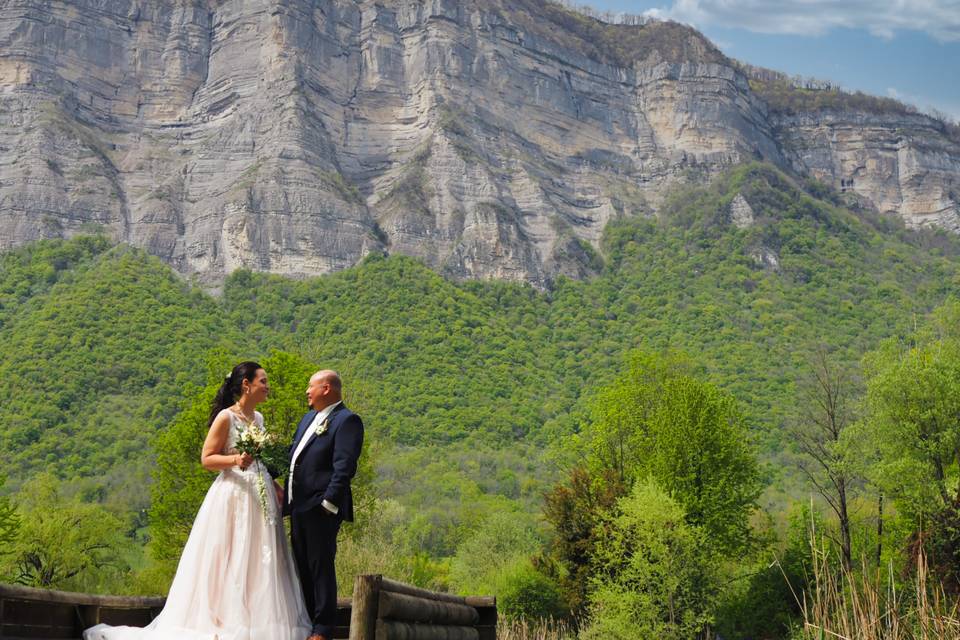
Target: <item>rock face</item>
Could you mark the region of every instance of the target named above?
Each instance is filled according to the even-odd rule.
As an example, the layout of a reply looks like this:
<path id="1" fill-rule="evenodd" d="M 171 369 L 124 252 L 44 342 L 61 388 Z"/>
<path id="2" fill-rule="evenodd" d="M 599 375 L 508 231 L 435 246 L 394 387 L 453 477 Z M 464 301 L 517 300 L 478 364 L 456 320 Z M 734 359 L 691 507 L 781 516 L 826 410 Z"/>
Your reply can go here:
<path id="1" fill-rule="evenodd" d="M 845 192 L 858 195 L 867 206 L 885 214 L 900 215 L 909 227 L 936 226 L 960 233 L 960 144 L 943 134 L 937 121 L 922 115 L 823 112 L 773 118 L 773 125 L 780 143 L 793 167 Z"/>
<path id="2" fill-rule="evenodd" d="M 923 116 L 884 121 L 853 113 L 773 117 L 738 69 L 697 32 L 675 24 L 603 25 L 537 0 L 6 0 L 0 13 L 0 248 L 100 227 L 118 240 L 141 247 L 211 285 L 239 266 L 297 276 L 324 273 L 353 265 L 371 251 L 408 253 L 457 278 L 507 278 L 545 287 L 559 273 L 578 278 L 590 273 L 603 226 L 614 216 L 655 213 L 664 188 L 756 157 L 852 188 L 879 211 L 901 214 L 910 224 L 935 224 L 959 230 L 960 148 Z"/>
<path id="3" fill-rule="evenodd" d="M 752 226 L 755 221 L 755 214 L 751 206 L 741 193 L 737 193 L 729 205 L 729 218 L 731 223 L 737 227 L 742 229 Z"/>

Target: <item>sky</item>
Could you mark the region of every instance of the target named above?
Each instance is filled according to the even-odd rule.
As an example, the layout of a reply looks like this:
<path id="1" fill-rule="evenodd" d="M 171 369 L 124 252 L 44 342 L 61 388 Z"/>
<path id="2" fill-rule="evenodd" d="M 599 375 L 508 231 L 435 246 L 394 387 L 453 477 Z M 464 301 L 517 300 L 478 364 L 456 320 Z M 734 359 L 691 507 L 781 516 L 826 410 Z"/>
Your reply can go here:
<path id="1" fill-rule="evenodd" d="M 674 20 L 692 25 L 702 32 L 728 56 L 755 65 L 838 83 L 845 89 L 892 97 L 927 111 L 934 109 L 960 121 L 960 0 L 761 0 L 582 0 L 577 4 L 587 4 L 601 11 L 622 12 Z"/>

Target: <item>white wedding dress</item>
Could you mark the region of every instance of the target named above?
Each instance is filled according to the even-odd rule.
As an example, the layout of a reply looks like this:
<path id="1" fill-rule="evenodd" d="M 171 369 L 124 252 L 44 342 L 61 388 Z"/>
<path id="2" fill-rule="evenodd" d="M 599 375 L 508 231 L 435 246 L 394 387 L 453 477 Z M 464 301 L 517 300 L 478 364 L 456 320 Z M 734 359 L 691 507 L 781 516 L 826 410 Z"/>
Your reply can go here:
<path id="1" fill-rule="evenodd" d="M 290 549 L 287 543 L 273 482 L 261 463 L 256 462 L 245 470 L 235 467 L 221 471 L 209 489 L 194 521 L 162 612 L 145 628 L 99 625 L 84 631 L 84 640 L 304 640 L 311 630 Z M 229 433 L 224 453 L 235 453 L 234 445 L 244 422 L 231 411 L 224 410 L 231 415 Z M 257 477 L 263 478 L 267 507 L 264 514 Z M 255 428 L 263 429 L 263 416 L 258 412 L 255 419 Z"/>

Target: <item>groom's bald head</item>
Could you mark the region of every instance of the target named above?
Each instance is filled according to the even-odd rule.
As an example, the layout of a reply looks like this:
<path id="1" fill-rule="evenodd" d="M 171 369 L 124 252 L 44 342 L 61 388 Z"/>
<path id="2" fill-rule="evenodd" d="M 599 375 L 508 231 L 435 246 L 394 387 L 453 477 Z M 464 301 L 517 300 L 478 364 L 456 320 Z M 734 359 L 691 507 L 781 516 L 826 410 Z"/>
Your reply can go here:
<path id="1" fill-rule="evenodd" d="M 332 370 L 322 370 L 313 374 L 310 379 L 306 393 L 309 405 L 314 409 L 318 411 L 342 399 L 342 379 L 336 371 Z"/>
<path id="2" fill-rule="evenodd" d="M 311 380 L 316 379 L 322 382 L 326 382 L 338 390 L 342 390 L 342 380 L 338 372 L 331 370 L 322 370 L 315 373 L 311 376 Z"/>

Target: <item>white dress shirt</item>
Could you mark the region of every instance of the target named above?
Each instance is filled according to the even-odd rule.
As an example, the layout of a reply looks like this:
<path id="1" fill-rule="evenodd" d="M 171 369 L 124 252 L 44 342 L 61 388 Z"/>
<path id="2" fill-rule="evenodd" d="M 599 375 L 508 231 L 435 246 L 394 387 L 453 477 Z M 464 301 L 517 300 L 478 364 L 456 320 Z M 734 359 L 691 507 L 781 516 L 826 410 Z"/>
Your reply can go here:
<path id="1" fill-rule="evenodd" d="M 342 404 L 341 400 L 330 405 L 319 411 L 301 438 L 295 451 L 292 457 L 288 481 L 288 504 L 292 502 L 293 495 L 294 471 L 297 459 L 309 441 L 314 437 L 316 428 L 324 422 L 338 405 Z M 339 507 L 326 500 L 322 500 L 322 506 L 330 512 L 334 514 L 338 513 Z"/>

